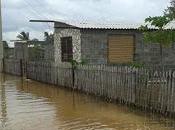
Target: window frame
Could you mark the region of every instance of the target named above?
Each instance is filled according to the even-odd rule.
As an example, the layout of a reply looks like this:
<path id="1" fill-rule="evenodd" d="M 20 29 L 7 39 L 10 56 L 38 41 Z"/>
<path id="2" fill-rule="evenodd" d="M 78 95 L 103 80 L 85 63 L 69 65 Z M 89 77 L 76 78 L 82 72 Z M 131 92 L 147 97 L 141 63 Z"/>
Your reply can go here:
<path id="1" fill-rule="evenodd" d="M 73 46 L 72 37 L 70 36 L 66 37 L 61 37 L 61 61 L 64 62 L 71 62 L 73 59 Z"/>

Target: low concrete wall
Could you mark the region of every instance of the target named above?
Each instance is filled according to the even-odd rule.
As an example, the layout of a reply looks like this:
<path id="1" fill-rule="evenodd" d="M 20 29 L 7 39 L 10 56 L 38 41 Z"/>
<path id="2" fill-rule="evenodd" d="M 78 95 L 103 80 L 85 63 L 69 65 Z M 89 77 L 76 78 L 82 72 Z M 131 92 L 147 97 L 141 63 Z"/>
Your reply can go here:
<path id="1" fill-rule="evenodd" d="M 147 64 L 153 64 L 157 65 L 160 64 L 161 59 L 159 58 L 161 57 L 160 54 L 160 45 L 158 44 L 144 44 L 143 54 L 144 54 L 143 62 L 145 62 Z M 162 58 L 164 65 L 175 65 L 175 45 L 174 43 L 168 47 L 164 47 L 163 50 L 163 60 Z"/>

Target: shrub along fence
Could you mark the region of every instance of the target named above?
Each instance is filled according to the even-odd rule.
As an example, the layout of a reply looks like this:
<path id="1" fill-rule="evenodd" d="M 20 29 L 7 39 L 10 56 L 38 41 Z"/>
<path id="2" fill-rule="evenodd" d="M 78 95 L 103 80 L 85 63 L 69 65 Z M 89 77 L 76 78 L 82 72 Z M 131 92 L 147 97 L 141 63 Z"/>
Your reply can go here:
<path id="1" fill-rule="evenodd" d="M 175 72 L 171 70 L 161 70 L 154 67 L 153 69 L 149 68 L 135 68 L 127 66 L 117 66 L 95 65 L 78 65 L 74 70 L 70 64 L 66 64 L 55 66 L 51 63 L 41 62 L 27 62 L 27 68 L 26 72 L 27 78 L 47 83 L 57 85 L 65 86 L 80 91 L 98 96 L 108 98 L 106 99 L 117 101 L 123 104 L 131 105 L 131 104 L 141 108 L 151 110 L 165 114 L 170 113 L 175 113 Z"/>

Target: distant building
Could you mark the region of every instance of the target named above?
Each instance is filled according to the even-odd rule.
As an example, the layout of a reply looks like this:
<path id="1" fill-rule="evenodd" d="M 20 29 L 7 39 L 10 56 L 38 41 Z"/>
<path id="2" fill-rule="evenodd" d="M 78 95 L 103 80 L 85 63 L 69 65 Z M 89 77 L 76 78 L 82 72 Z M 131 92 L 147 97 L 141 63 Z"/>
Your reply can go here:
<path id="1" fill-rule="evenodd" d="M 28 60 L 29 57 L 28 52 L 28 47 L 27 42 L 15 42 L 14 45 L 14 58 L 20 60 L 20 59 L 25 60 L 23 59 Z"/>
<path id="2" fill-rule="evenodd" d="M 14 58 L 14 48 L 13 47 L 9 47 L 6 41 L 3 41 L 3 45 L 4 51 L 3 50 L 4 56 L 4 58 Z"/>
<path id="3" fill-rule="evenodd" d="M 4 58 L 14 58 L 14 48 L 5 48 L 4 51 Z"/>
<path id="4" fill-rule="evenodd" d="M 16 59 L 20 59 L 33 61 L 38 60 L 44 60 L 53 61 L 54 59 L 54 45 L 46 42 L 44 41 L 28 41 L 24 42 L 15 42 L 14 53 L 14 58 Z"/>

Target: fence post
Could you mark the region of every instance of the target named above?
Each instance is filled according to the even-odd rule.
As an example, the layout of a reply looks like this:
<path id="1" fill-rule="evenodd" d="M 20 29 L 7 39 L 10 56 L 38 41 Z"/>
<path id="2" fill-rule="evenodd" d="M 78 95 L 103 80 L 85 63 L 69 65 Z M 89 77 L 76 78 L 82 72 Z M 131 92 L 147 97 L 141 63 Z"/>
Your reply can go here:
<path id="1" fill-rule="evenodd" d="M 27 60 L 25 66 L 26 64 L 26 71 L 25 69 L 26 73 L 26 79 L 28 79 L 28 62 Z"/>
<path id="2" fill-rule="evenodd" d="M 5 58 L 3 58 L 2 63 L 2 68 L 3 66 L 2 72 L 5 73 Z"/>
<path id="3" fill-rule="evenodd" d="M 74 86 L 72 86 L 74 90 L 75 78 L 75 70 L 74 72 L 75 68 L 73 61 L 72 63 L 72 69 L 71 67 L 72 71 L 72 84 Z"/>
<path id="4" fill-rule="evenodd" d="M 138 78 L 137 80 L 138 76 L 137 74 L 138 74 L 137 68 L 136 70 L 134 67 L 134 83 L 135 81 L 134 85 L 135 83 L 134 88 L 134 99 L 135 97 L 134 102 L 135 106 L 138 102 L 137 99 L 138 101 L 137 95 L 138 89 L 137 91 L 138 87 Z"/>
<path id="5" fill-rule="evenodd" d="M 21 62 L 23 62 L 21 58 L 20 61 L 20 72 L 21 72 L 20 76 L 23 77 L 23 63 Z"/>

